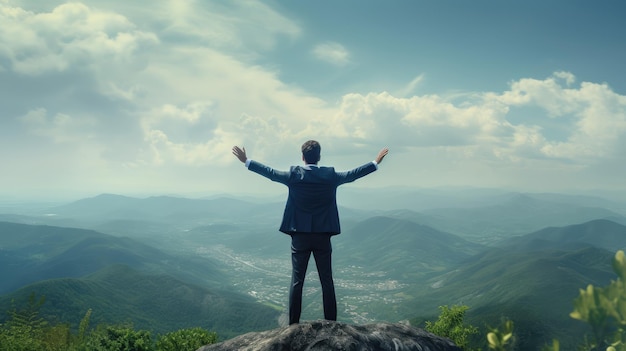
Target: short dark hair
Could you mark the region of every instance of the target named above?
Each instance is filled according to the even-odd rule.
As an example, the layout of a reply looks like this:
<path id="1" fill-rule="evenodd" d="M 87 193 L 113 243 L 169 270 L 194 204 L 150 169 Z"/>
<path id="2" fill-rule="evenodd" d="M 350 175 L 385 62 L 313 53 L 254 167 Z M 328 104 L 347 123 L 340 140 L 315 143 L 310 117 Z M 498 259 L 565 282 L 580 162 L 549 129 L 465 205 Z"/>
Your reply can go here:
<path id="1" fill-rule="evenodd" d="M 303 144 L 301 149 L 303 157 L 306 163 L 311 164 L 317 164 L 320 159 L 321 147 L 317 141 L 313 140 L 309 140 Z"/>

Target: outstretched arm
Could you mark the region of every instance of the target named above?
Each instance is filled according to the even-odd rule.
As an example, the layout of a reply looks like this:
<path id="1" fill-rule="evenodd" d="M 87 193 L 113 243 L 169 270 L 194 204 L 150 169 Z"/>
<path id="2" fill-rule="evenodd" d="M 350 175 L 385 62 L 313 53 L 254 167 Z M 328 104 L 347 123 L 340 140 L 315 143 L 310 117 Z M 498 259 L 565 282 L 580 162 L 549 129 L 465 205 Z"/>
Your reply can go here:
<path id="1" fill-rule="evenodd" d="M 373 162 L 369 162 L 365 164 L 350 171 L 344 172 L 337 172 L 338 185 L 346 183 L 352 182 L 360 178 L 377 170 L 380 163 L 389 152 L 388 148 L 382 148 L 379 152 L 376 158 Z"/>
<path id="2" fill-rule="evenodd" d="M 290 172 L 286 171 L 278 171 L 264 165 L 260 163 L 254 161 L 247 158 L 246 151 L 244 147 L 240 148 L 237 146 L 232 147 L 232 152 L 234 156 L 243 163 L 245 163 L 248 170 L 252 171 L 261 175 L 273 181 L 281 183 L 286 184 L 290 176 Z"/>
<path id="3" fill-rule="evenodd" d="M 247 157 L 245 149 L 245 147 L 241 148 L 237 147 L 239 146 L 234 146 L 232 149 L 232 153 L 243 163 L 244 163 L 247 161 Z"/>
<path id="4" fill-rule="evenodd" d="M 389 150 L 388 148 L 385 148 L 381 149 L 377 156 L 375 160 L 377 164 L 380 164 L 386 155 L 388 154 Z"/>

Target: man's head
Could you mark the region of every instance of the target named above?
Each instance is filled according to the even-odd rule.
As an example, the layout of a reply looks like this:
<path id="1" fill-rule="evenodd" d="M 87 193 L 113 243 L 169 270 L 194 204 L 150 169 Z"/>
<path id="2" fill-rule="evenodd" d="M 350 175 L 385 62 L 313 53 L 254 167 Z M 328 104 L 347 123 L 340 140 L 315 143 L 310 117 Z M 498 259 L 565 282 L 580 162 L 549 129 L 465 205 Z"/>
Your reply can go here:
<path id="1" fill-rule="evenodd" d="M 317 141 L 313 140 L 309 140 L 304 143 L 301 148 L 302 152 L 303 160 L 306 164 L 316 164 L 319 162 L 320 158 L 321 146 Z"/>

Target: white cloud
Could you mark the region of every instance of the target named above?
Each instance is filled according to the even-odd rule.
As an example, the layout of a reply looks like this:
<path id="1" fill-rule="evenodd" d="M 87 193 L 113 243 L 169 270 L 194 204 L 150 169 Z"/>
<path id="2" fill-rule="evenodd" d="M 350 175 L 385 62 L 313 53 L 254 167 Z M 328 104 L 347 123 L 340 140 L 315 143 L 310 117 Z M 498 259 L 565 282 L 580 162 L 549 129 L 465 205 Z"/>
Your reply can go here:
<path id="1" fill-rule="evenodd" d="M 537 145 L 545 157 L 563 158 L 578 162 L 585 162 L 596 157 L 615 157 L 622 152 L 615 146 L 626 137 L 626 96 L 620 95 L 612 91 L 607 85 L 587 82 L 583 82 L 579 88 L 565 88 L 559 84 L 553 76 L 544 80 L 523 79 L 510 85 L 512 89 L 497 96 L 489 94 L 487 98 L 513 106 L 522 106 L 539 107 L 546 111 L 545 117 L 559 118 L 567 117 L 574 122 L 566 121 L 562 123 L 570 123 L 573 130 L 567 137 L 565 141 L 556 141 L 546 137 L 543 145 Z M 574 80 L 574 76 L 570 74 L 558 73 L 559 77 L 566 77 L 565 84 L 570 86 Z"/>
<path id="2" fill-rule="evenodd" d="M 540 107 L 548 112 L 548 117 L 558 117 L 572 113 L 581 109 L 580 100 L 576 89 L 564 88 L 558 80 L 568 73 L 560 72 L 546 79 L 542 80 L 530 78 L 525 78 L 511 83 L 511 89 L 500 95 L 497 100 L 509 106 L 517 106 L 532 105 Z M 572 84 L 574 77 L 570 73 L 565 81 L 567 85 Z"/>
<path id="3" fill-rule="evenodd" d="M 93 137 L 93 127 L 98 124 L 94 118 L 87 116 L 80 118 L 75 117 L 62 113 L 58 113 L 50 117 L 45 108 L 37 108 L 18 118 L 26 125 L 26 127 L 32 134 L 46 137 L 57 143 L 79 143 L 87 141 Z"/>
<path id="4" fill-rule="evenodd" d="M 350 61 L 350 54 L 346 48 L 342 45 L 338 43 L 334 42 L 327 42 L 316 45 L 313 50 L 313 53 L 316 58 L 325 62 L 338 66 L 343 66 L 347 65 Z"/>
<path id="5" fill-rule="evenodd" d="M 615 93 L 607 85 L 584 82 L 577 88 L 567 88 L 559 84 L 555 76 L 543 80 L 523 79 L 512 83 L 510 90 L 499 93 L 492 92 L 472 95 L 459 102 L 457 97 L 454 102 L 437 95 L 414 96 L 410 98 L 398 98 L 386 93 L 349 94 L 344 97 L 331 123 L 325 126 L 325 132 L 336 137 L 348 140 L 352 143 L 366 143 L 380 139 L 392 140 L 396 147 L 419 148 L 461 148 L 468 157 L 490 158 L 494 161 L 519 162 L 528 159 L 573 163 L 585 165 L 597 158 L 614 157 L 623 157 L 619 146 L 626 138 L 626 97 Z M 548 122 L 555 123 L 557 118 L 572 131 L 562 140 L 553 139 L 543 128 Z M 526 122 L 512 123 L 509 115 L 511 108 L 518 108 L 521 114 L 528 113 L 534 116 Z M 567 86 L 573 83 L 575 77 L 568 73 L 557 73 Z"/>
<path id="6" fill-rule="evenodd" d="M 234 143 L 249 140 L 262 148 L 264 142 L 254 141 L 261 130 L 238 129 L 237 120 L 248 113 L 261 120 L 273 119 L 277 115 L 289 115 L 290 132 L 297 132 L 306 125 L 306 114 L 317 114 L 309 108 L 318 109 L 321 101 L 279 81 L 274 72 L 244 62 L 231 55 L 210 48 L 223 46 L 204 37 L 206 46 L 189 39 L 204 34 L 237 39 L 238 43 L 228 39 L 227 44 L 234 49 L 271 49 L 277 35 L 297 36 L 298 27 L 263 4 L 255 2 L 233 4 L 211 3 L 195 4 L 181 1 L 158 5 L 153 14 L 167 25 L 158 35 L 168 38 L 163 40 L 130 20 L 137 14 L 132 7 L 123 15 L 110 10 L 99 10 L 80 3 L 61 4 L 49 12 L 33 12 L 14 7 L 2 7 L 5 19 L 10 19 L 3 33 L 8 37 L 10 29 L 25 36 L 20 40 L 6 41 L 4 47 L 14 70 L 22 74 L 39 75 L 49 71 L 63 72 L 67 75 L 89 71 L 92 77 L 81 83 L 92 86 L 81 86 L 67 79 L 60 80 L 52 93 L 58 95 L 57 117 L 47 117 L 46 109 L 34 110 L 22 119 L 33 133 L 55 137 L 57 141 L 80 142 L 61 128 L 63 116 L 75 115 L 67 111 L 77 109 L 78 94 L 92 90 L 109 107 L 84 106 L 99 124 L 84 125 L 82 131 L 102 143 L 110 142 L 109 133 L 114 133 L 116 142 L 106 146 L 107 151 L 98 156 L 120 157 L 128 164 L 152 164 L 153 159 L 162 164 L 203 164 L 224 158 Z M 135 132 L 137 128 L 144 132 L 142 141 L 130 140 L 143 134 Z M 177 30 L 184 39 L 170 37 Z M 44 116 L 37 125 L 35 116 Z M 278 129 L 270 128 L 267 132 L 278 133 Z M 156 25 L 142 23 L 150 29 Z M 137 154 L 138 160 L 128 160 Z M 217 5 L 221 11 L 213 11 Z M 248 48 L 248 42 L 256 43 Z"/>
<path id="7" fill-rule="evenodd" d="M 407 147 L 429 147 L 448 146 L 452 147 L 472 145 L 482 142 L 491 142 L 504 132 L 510 132 L 510 126 L 503 118 L 506 111 L 501 105 L 476 105 L 458 106 L 438 96 L 416 96 L 409 98 L 396 98 L 387 93 L 371 94 L 366 95 L 352 94 L 344 96 L 342 103 L 328 132 L 339 137 L 348 138 L 362 142 L 379 139 L 393 140 L 396 146 Z"/>
<path id="8" fill-rule="evenodd" d="M 150 159 L 145 161 L 160 164 L 167 162 L 190 164 L 211 162 L 217 155 L 209 150 L 215 145 L 215 131 L 216 123 L 211 104 L 206 102 L 195 102 L 182 107 L 169 104 L 164 105 L 150 112 L 142 118 L 141 122 L 144 133 L 144 139 L 149 144 L 151 152 Z"/>
<path id="9" fill-rule="evenodd" d="M 30 142 L 52 141 L 56 148 L 37 150 L 37 156 L 46 164 L 62 149 L 67 170 L 76 159 L 76 170 L 101 174 L 103 181 L 124 173 L 115 183 L 142 184 L 134 177 L 167 171 L 175 175 L 179 169 L 200 168 L 225 169 L 237 163 L 229 151 L 233 145 L 245 146 L 254 158 L 279 166 L 281 162 L 299 162 L 298 148 L 305 139 L 320 139 L 332 153 L 349 154 L 348 167 L 367 159 L 385 145 L 393 149 L 388 162 L 393 166 L 394 159 L 410 170 L 397 181 L 413 182 L 415 172 L 428 172 L 433 182 L 498 179 L 525 181 L 531 169 L 537 174 L 548 169 L 555 179 L 574 169 L 589 168 L 623 159 L 626 146 L 626 97 L 613 91 L 608 85 L 589 82 L 577 83 L 573 72 L 556 72 L 546 79 L 520 78 L 503 91 L 473 92 L 452 97 L 434 94 L 415 94 L 425 75 L 418 75 L 398 92 L 347 93 L 334 104 L 284 81 L 279 66 L 266 67 L 254 60 L 265 52 L 274 50 L 283 38 L 298 39 L 301 29 L 292 21 L 261 2 L 209 2 L 179 1 L 157 2 L 146 8 L 145 3 L 113 0 L 90 6 L 74 1 L 38 11 L 0 3 L 0 85 L 7 94 L 5 108 L 9 123 L 2 119 L 2 128 L 13 128 Z M 342 44 L 328 42 L 318 45 L 312 52 L 318 59 L 341 67 L 350 64 L 350 54 Z"/>
<path id="10" fill-rule="evenodd" d="M 559 72 L 554 72 L 553 75 L 555 78 L 559 78 L 564 80 L 567 86 L 571 86 L 576 80 L 575 76 L 572 73 L 563 71 L 557 71 Z"/>
<path id="11" fill-rule="evenodd" d="M 94 10 L 81 3 L 67 3 L 57 7 L 49 13 L 37 13 L 14 7 L 2 6 L 0 10 L 0 20 L 3 24 L 0 30 L 0 55 L 9 60 L 12 69 L 22 74 L 36 75 L 51 71 L 64 71 L 72 69 L 77 65 L 81 68 L 89 67 L 100 70 L 102 65 L 122 65 L 131 63 L 132 55 L 146 45 L 151 45 L 157 42 L 156 36 L 151 33 L 137 30 L 124 16 L 114 13 Z"/>
<path id="12" fill-rule="evenodd" d="M 266 51 L 272 49 L 280 36 L 294 38 L 300 35 L 300 28 L 290 20 L 262 2 L 250 0 L 233 2 L 211 1 L 181 0 L 177 1 L 170 1 L 160 6 L 159 15 L 166 24 L 162 35 L 175 39 L 186 38 L 182 42 L 187 42 L 191 39 L 194 44 L 224 50 L 235 50 L 244 51 L 249 54 L 255 51 Z"/>
<path id="13" fill-rule="evenodd" d="M 181 107 L 201 101 L 210 101 L 214 133 L 205 132 L 206 138 L 214 138 L 219 134 L 221 138 L 230 138 L 231 145 L 240 144 L 246 145 L 255 150 L 260 155 L 277 155 L 276 144 L 280 141 L 295 139 L 307 130 L 310 121 L 319 118 L 324 119 L 329 110 L 324 101 L 294 87 L 282 83 L 275 72 L 266 70 L 258 66 L 249 66 L 231 56 L 207 48 L 175 47 L 150 63 L 146 70 L 139 73 L 136 78 L 143 83 L 142 90 L 146 96 L 145 103 L 152 105 L 163 104 Z M 154 114 L 152 110 L 143 114 Z M 186 123 L 181 120 L 172 123 Z M 269 144 L 265 140 L 273 140 Z"/>
<path id="14" fill-rule="evenodd" d="M 424 74 L 421 74 L 416 77 L 410 82 L 400 91 L 396 94 L 400 97 L 406 97 L 411 95 L 415 93 L 415 91 L 424 80 Z"/>

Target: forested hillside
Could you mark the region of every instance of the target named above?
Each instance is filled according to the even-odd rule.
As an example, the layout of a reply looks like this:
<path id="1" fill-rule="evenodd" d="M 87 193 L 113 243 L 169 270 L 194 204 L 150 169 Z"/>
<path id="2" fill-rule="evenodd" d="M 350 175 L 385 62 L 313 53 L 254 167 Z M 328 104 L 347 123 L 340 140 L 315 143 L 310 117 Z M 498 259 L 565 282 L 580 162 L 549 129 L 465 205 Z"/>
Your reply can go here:
<path id="1" fill-rule="evenodd" d="M 0 308 L 9 309 L 11 300 L 23 301 L 32 293 L 47 296 L 41 313 L 76 325 L 87 309 L 93 309 L 92 320 L 101 323 L 127 322 L 148 330 L 169 331 L 196 325 L 218 332 L 221 338 L 250 331 L 275 327 L 286 306 L 290 276 L 289 237 L 277 231 L 283 203 L 236 199 L 190 199 L 167 197 L 135 198 L 105 195 L 47 209 L 2 215 L 23 223 L 0 222 L 0 271 L 5 279 L 0 284 Z M 585 324 L 568 317 L 579 289 L 591 284 L 602 286 L 615 277 L 609 264 L 615 251 L 626 246 L 626 227 L 618 206 L 602 209 L 602 200 L 569 197 L 496 193 L 473 202 L 466 198 L 460 207 L 384 210 L 341 209 L 343 234 L 333 237 L 333 260 L 340 321 L 355 323 L 410 320 L 417 324 L 435 317 L 442 305 L 468 305 L 467 320 L 483 329 L 499 324 L 503 318 L 515 321 L 519 344 L 534 350 L 555 337 L 573 345 L 587 332 Z M 314 264 L 310 264 L 305 290 L 302 319 L 309 320 L 322 318 L 320 291 Z M 78 227 L 61 227 L 54 223 L 76 223 Z M 451 205 L 447 198 L 434 203 Z M 572 332 L 575 337 L 563 338 Z"/>
<path id="2" fill-rule="evenodd" d="M 24 301 L 32 293 L 46 298 L 47 302 L 42 308 L 43 315 L 76 325 L 88 309 L 93 309 L 93 321 L 105 323 L 129 322 L 141 328 L 161 332 L 199 325 L 209 327 L 224 336 L 230 336 L 249 330 L 267 329 L 276 325 L 280 311 L 263 305 L 246 295 L 233 290 L 230 278 L 222 264 L 206 257 L 174 255 L 128 238 L 118 237 L 82 229 L 0 222 L 0 272 L 3 278 L 0 284 L 0 310 L 8 312 L 12 301 Z M 0 313 L 0 321 L 9 317 Z"/>
<path id="3" fill-rule="evenodd" d="M 10 311 L 12 301 L 16 301 L 22 305 L 27 301 L 27 297 L 33 293 L 39 296 L 44 296 L 46 301 L 41 308 L 41 316 L 55 322 L 71 323 L 75 328 L 88 310 L 92 310 L 92 324 L 131 324 L 137 329 L 149 330 L 154 333 L 165 333 L 180 329 L 200 326 L 205 329 L 217 332 L 223 339 L 252 330 L 262 330 L 277 327 L 279 312 L 273 308 L 261 305 L 251 298 L 233 291 L 218 290 L 184 282 L 166 274 L 149 274 L 140 272 L 125 265 L 114 264 L 92 274 L 79 278 L 62 278 L 46 280 L 26 286 L 18 290 L 0 297 L 0 311 Z M 4 320 L 9 316 L 3 316 L 0 321 Z"/>

